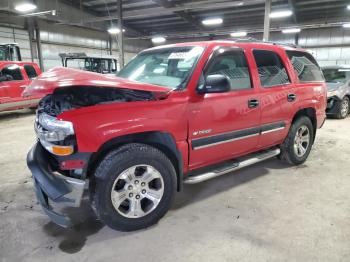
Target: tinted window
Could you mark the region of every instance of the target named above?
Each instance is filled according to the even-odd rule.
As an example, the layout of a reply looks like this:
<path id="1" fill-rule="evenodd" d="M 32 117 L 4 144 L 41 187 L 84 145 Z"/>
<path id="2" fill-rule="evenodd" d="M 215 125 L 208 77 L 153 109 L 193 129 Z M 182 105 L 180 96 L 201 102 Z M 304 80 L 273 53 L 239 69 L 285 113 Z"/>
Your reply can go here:
<path id="1" fill-rule="evenodd" d="M 251 82 L 249 70 L 246 58 L 243 51 L 229 51 L 215 57 L 213 61 L 209 65 L 209 66 L 206 70 L 205 74 L 206 76 L 210 75 L 219 74 L 223 75 L 229 78 L 231 87 L 231 90 L 235 90 L 251 88 Z"/>
<path id="2" fill-rule="evenodd" d="M 324 81 L 324 78 L 321 70 L 313 56 L 308 53 L 304 52 L 296 51 L 286 51 L 288 56 L 291 61 L 295 71 L 301 83 L 302 82 L 315 82 Z"/>
<path id="3" fill-rule="evenodd" d="M 257 66 L 261 84 L 264 87 L 269 87 L 281 85 L 285 84 L 289 84 L 290 82 L 287 72 L 279 55 L 272 51 L 264 50 L 254 50 L 253 53 Z"/>
<path id="4" fill-rule="evenodd" d="M 23 77 L 21 73 L 20 69 L 18 65 L 9 65 L 2 69 L 1 74 L 9 77 L 9 80 L 7 81 L 22 80 L 23 80 Z"/>
<path id="5" fill-rule="evenodd" d="M 33 66 L 29 65 L 24 65 L 24 68 L 29 79 L 32 79 L 36 77 L 37 75 L 37 74 Z"/>

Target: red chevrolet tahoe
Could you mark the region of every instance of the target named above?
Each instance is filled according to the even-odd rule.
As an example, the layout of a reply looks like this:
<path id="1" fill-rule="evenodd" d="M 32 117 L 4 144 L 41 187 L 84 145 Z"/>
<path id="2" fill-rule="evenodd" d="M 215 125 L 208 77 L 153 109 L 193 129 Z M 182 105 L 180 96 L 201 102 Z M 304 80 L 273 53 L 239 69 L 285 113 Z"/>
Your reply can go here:
<path id="1" fill-rule="evenodd" d="M 321 127 L 325 120 L 326 92 L 323 75 L 314 58 L 304 50 L 293 47 L 261 42 L 210 41 L 177 44 L 158 47 L 143 51 L 119 72 L 117 77 L 63 68 L 49 71 L 34 81 L 25 92 L 31 95 L 46 95 L 39 104 L 35 125 L 38 141 L 27 155 L 27 163 L 34 177 L 37 196 L 45 211 L 56 224 L 70 226 L 73 222 L 68 213 L 58 207 L 57 202 L 64 206 L 79 206 L 84 191 L 88 190 L 91 204 L 99 219 L 113 229 L 128 231 L 147 227 L 157 222 L 169 209 L 175 192 L 181 190 L 183 183 L 192 184 L 207 180 L 275 156 L 291 164 L 300 165 L 307 159 L 314 141 L 317 128 Z"/>
<path id="2" fill-rule="evenodd" d="M 35 107 L 38 103 L 42 96 L 41 94 L 30 96 L 23 97 L 23 92 L 25 89 L 31 82 L 36 77 L 41 74 L 41 71 L 37 64 L 30 62 L 6 61 L 0 61 L 0 112 L 3 111 L 18 109 L 23 108 Z"/>

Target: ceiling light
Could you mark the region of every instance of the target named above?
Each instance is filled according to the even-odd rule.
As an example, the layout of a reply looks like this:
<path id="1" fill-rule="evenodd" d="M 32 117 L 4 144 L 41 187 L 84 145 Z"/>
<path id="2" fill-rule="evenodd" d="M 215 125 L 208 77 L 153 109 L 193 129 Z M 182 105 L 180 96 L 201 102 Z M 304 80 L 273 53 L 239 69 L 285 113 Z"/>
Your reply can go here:
<path id="1" fill-rule="evenodd" d="M 347 9 L 350 10 L 350 5 L 347 5 Z"/>
<path id="2" fill-rule="evenodd" d="M 279 18 L 288 17 L 292 15 L 294 13 L 290 10 L 277 10 L 279 11 L 275 11 L 271 12 L 269 16 L 271 17 L 269 18 Z"/>
<path id="3" fill-rule="evenodd" d="M 221 18 L 208 18 L 210 19 L 206 19 L 202 20 L 202 24 L 207 25 L 218 25 L 223 23 L 223 19 Z"/>
<path id="4" fill-rule="evenodd" d="M 166 38 L 161 36 L 157 36 L 159 37 L 154 37 L 151 39 L 153 43 L 157 44 L 160 43 L 164 43 L 166 40 Z"/>
<path id="5" fill-rule="evenodd" d="M 300 28 L 286 28 L 288 29 L 284 29 L 283 28 L 282 33 L 287 34 L 299 33 L 301 30 Z"/>
<path id="6" fill-rule="evenodd" d="M 119 34 L 120 33 L 120 29 L 117 27 L 112 27 L 108 29 L 108 31 L 107 29 L 108 33 L 113 34 Z M 121 30 L 124 32 L 125 32 L 125 29 Z"/>
<path id="7" fill-rule="evenodd" d="M 35 4 L 31 3 L 20 3 L 15 6 L 15 10 L 19 12 L 28 12 L 33 10 L 37 8 L 37 6 Z"/>
<path id="8" fill-rule="evenodd" d="M 350 28 L 350 23 L 347 23 L 342 25 L 344 29 L 345 28 Z"/>
<path id="9" fill-rule="evenodd" d="M 247 34 L 247 32 L 243 31 L 239 31 L 237 32 L 233 32 L 230 34 L 232 38 L 233 37 L 245 37 Z"/>

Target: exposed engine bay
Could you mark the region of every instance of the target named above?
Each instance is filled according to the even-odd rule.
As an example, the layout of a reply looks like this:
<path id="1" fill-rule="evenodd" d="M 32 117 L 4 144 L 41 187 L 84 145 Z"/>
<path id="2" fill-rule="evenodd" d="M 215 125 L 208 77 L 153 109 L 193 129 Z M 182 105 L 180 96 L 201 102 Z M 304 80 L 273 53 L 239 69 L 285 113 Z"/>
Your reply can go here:
<path id="1" fill-rule="evenodd" d="M 119 89 L 107 87 L 76 86 L 71 87 L 65 87 L 56 89 L 53 94 L 48 95 L 39 102 L 38 108 L 38 112 L 44 112 L 52 116 L 56 116 L 62 112 L 77 108 L 102 104 L 116 102 L 122 102 L 145 101 L 156 100 L 152 92 L 146 91 L 126 89 Z"/>

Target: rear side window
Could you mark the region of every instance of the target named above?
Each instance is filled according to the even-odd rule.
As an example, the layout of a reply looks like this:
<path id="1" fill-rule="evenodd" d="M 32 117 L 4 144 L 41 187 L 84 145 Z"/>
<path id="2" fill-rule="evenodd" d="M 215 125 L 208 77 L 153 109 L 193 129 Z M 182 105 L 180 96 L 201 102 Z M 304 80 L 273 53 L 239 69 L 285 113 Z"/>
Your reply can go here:
<path id="1" fill-rule="evenodd" d="M 24 65 L 24 68 L 29 79 L 32 79 L 38 76 L 37 75 L 35 68 L 31 65 Z"/>
<path id="2" fill-rule="evenodd" d="M 279 55 L 272 51 L 266 50 L 254 50 L 253 53 L 257 65 L 260 81 L 262 87 L 270 87 L 282 85 L 291 83 L 289 78 L 285 67 Z"/>
<path id="3" fill-rule="evenodd" d="M 246 89 L 252 88 L 249 70 L 246 58 L 244 52 L 239 50 L 233 51 L 228 51 L 215 57 L 213 61 L 209 65 L 205 73 L 206 76 L 210 75 L 219 74 L 226 76 L 230 82 L 231 90 L 235 90 Z"/>
<path id="4" fill-rule="evenodd" d="M 4 67 L 1 71 L 1 75 L 4 75 L 8 76 L 8 81 L 12 81 L 23 80 L 23 77 L 19 66 L 17 65 L 11 65 Z"/>
<path id="5" fill-rule="evenodd" d="M 313 56 L 308 53 L 299 51 L 286 51 L 287 54 L 291 62 L 298 77 L 300 82 L 323 82 L 324 80 L 323 74 L 319 66 Z"/>

